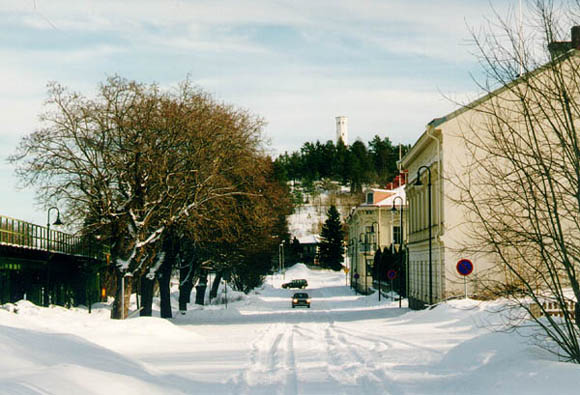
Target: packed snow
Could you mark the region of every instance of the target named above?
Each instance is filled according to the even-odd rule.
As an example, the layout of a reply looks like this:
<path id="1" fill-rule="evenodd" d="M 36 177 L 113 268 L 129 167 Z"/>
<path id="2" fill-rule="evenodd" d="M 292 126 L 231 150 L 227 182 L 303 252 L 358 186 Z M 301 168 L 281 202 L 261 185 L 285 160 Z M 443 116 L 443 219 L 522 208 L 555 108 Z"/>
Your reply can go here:
<path id="1" fill-rule="evenodd" d="M 410 311 L 395 300 L 378 300 L 378 295 L 356 295 L 345 283 L 344 273 L 310 269 L 299 263 L 282 274 L 268 277 L 265 286 L 246 296 L 228 289 L 229 304 L 193 305 L 184 315 L 178 314 L 171 320 L 135 317 L 122 321 L 109 320 L 110 304 L 95 304 L 90 315 L 84 308 L 38 307 L 26 301 L 0 307 L 0 394 L 372 394 L 577 394 L 580 381 L 580 366 L 559 361 L 554 355 L 529 343 L 529 339 L 513 332 L 495 331 L 501 323 L 497 303 L 484 303 L 471 300 L 454 300 L 425 311 Z M 281 289 L 282 282 L 304 277 L 310 283 L 306 290 L 312 298 L 312 308 L 292 309 L 290 298 L 294 290 Z"/>

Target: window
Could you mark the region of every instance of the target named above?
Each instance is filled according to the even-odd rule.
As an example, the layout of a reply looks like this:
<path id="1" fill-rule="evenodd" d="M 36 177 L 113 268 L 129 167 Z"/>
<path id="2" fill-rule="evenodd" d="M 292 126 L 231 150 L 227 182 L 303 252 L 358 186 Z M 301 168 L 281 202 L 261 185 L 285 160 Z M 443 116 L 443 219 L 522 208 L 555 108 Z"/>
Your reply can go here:
<path id="1" fill-rule="evenodd" d="M 370 192 L 368 194 L 367 192 L 366 203 L 369 204 L 373 204 L 373 194 L 374 193 Z"/>
<path id="2" fill-rule="evenodd" d="M 366 262 L 366 270 L 365 272 L 366 276 L 372 276 L 374 261 L 373 259 L 367 259 Z"/>
<path id="3" fill-rule="evenodd" d="M 393 226 L 393 244 L 401 244 L 401 230 L 400 226 Z"/>

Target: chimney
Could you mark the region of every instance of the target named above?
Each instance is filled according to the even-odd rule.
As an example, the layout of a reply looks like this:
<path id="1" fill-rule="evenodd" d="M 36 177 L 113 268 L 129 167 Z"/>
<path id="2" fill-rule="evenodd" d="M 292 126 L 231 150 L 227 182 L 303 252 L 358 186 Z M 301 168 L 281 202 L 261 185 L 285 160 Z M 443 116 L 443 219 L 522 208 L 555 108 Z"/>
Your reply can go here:
<path id="1" fill-rule="evenodd" d="M 548 44 L 548 48 L 553 58 L 560 56 L 572 49 L 580 50 L 580 26 L 573 26 L 571 29 L 571 41 L 555 41 Z"/>
<path id="2" fill-rule="evenodd" d="M 578 26 L 573 26 L 571 29 L 571 45 L 572 49 L 575 49 L 580 50 L 580 26 L 576 25 Z"/>

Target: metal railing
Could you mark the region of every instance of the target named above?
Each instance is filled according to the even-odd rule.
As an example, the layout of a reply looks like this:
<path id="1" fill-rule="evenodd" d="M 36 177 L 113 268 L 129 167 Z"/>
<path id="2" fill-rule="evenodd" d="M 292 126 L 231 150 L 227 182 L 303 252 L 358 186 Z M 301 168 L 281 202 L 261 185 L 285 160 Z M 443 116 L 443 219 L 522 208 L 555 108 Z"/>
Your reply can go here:
<path id="1" fill-rule="evenodd" d="M 55 230 L 50 229 L 50 236 L 47 227 L 34 224 L 9 217 L 0 215 L 0 244 L 13 246 L 37 250 L 41 250 L 71 255 L 95 258 L 102 258 L 102 252 L 100 248 L 96 248 L 81 237 L 68 234 Z"/>

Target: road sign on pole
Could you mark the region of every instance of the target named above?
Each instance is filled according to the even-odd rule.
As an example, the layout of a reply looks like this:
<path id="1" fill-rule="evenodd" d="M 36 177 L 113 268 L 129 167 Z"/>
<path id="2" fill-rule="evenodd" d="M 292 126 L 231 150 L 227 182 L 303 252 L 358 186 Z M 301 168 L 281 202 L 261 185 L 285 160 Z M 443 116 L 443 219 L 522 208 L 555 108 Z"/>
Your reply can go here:
<path id="1" fill-rule="evenodd" d="M 387 271 L 387 278 L 390 282 L 390 289 L 391 299 L 394 300 L 393 289 L 393 280 L 396 279 L 397 275 L 397 271 L 393 269 L 391 269 Z"/>
<path id="2" fill-rule="evenodd" d="M 470 260 L 466 259 L 460 259 L 457 264 L 456 267 L 458 273 L 463 276 L 466 276 L 472 273 L 474 268 L 473 264 Z"/>
<path id="3" fill-rule="evenodd" d="M 456 268 L 457 272 L 462 276 L 463 276 L 464 280 L 465 298 L 467 298 L 467 290 L 466 277 L 472 273 L 474 268 L 474 266 L 472 262 L 468 259 L 460 259 L 457 263 Z"/>

